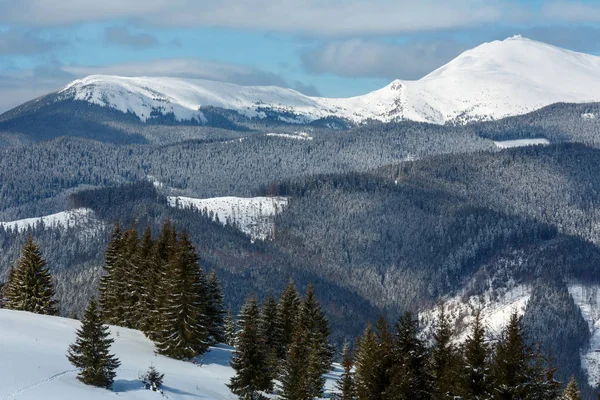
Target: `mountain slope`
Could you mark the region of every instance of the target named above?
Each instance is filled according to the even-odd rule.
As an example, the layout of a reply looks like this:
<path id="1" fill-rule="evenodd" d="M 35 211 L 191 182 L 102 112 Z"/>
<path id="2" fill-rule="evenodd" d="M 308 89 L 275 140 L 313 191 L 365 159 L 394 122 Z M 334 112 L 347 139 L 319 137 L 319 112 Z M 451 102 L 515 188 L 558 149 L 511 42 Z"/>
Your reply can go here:
<path id="1" fill-rule="evenodd" d="M 1 309 L 0 317 L 0 368 L 3 372 L 3 382 L 0 386 L 0 399 L 21 400 L 58 399 L 62 400 L 79 399 L 98 400 L 115 398 L 128 399 L 158 399 L 163 398 L 160 394 L 145 390 L 138 377 L 152 365 L 165 374 L 163 390 L 166 398 L 174 400 L 195 399 L 201 398 L 219 400 L 236 398 L 225 385 L 234 373 L 229 365 L 232 349 L 225 346 L 212 347 L 197 363 L 179 361 L 155 354 L 154 344 L 139 331 L 118 327 L 111 327 L 112 338 L 116 339 L 111 349 L 123 364 L 118 368 L 113 391 L 87 386 L 76 380 L 77 372 L 65 356 L 68 347 L 75 339 L 75 332 L 80 326 L 79 321 L 62 318 Z M 328 375 L 327 390 L 330 395 L 335 377 L 339 375 L 339 370 Z"/>
<path id="2" fill-rule="evenodd" d="M 516 36 L 505 40 L 486 43 L 463 53 L 450 62 L 417 81 L 396 80 L 387 86 L 365 95 L 348 98 L 332 98 L 310 97 L 293 90 L 276 87 L 241 86 L 215 81 L 161 77 L 127 77 L 95 75 L 74 81 L 59 91 L 52 101 L 71 100 L 86 102 L 133 114 L 144 122 L 161 115 L 169 115 L 179 121 L 193 121 L 201 124 L 209 121 L 202 108 L 211 107 L 235 111 L 245 118 L 262 119 L 272 117 L 285 123 L 309 123 L 316 120 L 334 117 L 358 123 L 371 119 L 386 122 L 405 119 L 439 124 L 494 119 L 526 113 L 557 102 L 581 103 L 600 100 L 600 57 L 575 52 Z"/>

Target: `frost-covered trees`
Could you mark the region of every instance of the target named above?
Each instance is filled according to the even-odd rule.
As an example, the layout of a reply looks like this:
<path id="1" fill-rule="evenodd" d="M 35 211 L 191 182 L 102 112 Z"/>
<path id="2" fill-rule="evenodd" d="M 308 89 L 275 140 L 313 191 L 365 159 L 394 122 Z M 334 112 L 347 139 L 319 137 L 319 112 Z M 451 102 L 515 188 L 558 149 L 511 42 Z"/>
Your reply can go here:
<path id="1" fill-rule="evenodd" d="M 22 249 L 22 254 L 15 269 L 11 271 L 4 293 L 7 302 L 6 308 L 17 310 L 49 315 L 57 315 L 58 311 L 55 299 L 55 291 L 52 277 L 46 265 L 46 261 L 42 257 L 41 252 L 38 246 L 33 240 L 30 235 Z"/>
<path id="2" fill-rule="evenodd" d="M 161 387 L 163 384 L 164 377 L 164 373 L 162 374 L 151 364 L 147 371 L 142 378 L 144 385 L 147 390 L 151 390 L 155 392 L 159 392 Z"/>
<path id="3" fill-rule="evenodd" d="M 225 343 L 233 347 L 235 344 L 237 333 L 238 327 L 237 329 L 237 324 L 230 310 L 229 310 L 225 319 Z"/>
<path id="4" fill-rule="evenodd" d="M 101 316 L 95 300 L 91 299 L 83 317 L 80 329 L 77 330 L 77 337 L 76 342 L 69 347 L 67 357 L 72 364 L 79 369 L 78 379 L 85 384 L 111 389 L 116 374 L 115 370 L 119 367 L 120 363 L 118 359 L 110 353 L 110 348 L 114 340 L 110 338 L 109 327 L 103 324 Z"/>
<path id="5" fill-rule="evenodd" d="M 479 400 L 486 399 L 491 397 L 490 365 L 490 348 L 486 342 L 485 329 L 482 319 L 481 310 L 477 309 L 475 313 L 475 317 L 469 329 L 469 333 L 462 347 L 462 368 L 459 372 L 460 376 L 461 393 L 465 400 Z"/>

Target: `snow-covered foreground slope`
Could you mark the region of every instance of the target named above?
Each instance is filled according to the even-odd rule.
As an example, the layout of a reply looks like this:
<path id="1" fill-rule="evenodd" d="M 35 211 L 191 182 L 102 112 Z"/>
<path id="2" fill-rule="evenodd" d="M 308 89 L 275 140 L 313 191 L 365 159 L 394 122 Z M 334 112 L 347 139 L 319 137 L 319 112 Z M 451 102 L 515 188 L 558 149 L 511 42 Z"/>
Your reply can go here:
<path id="1" fill-rule="evenodd" d="M 159 77 L 143 77 L 91 76 L 74 81 L 58 92 L 58 99 L 74 99 L 133 113 L 143 121 L 151 117 L 151 113 L 173 114 L 177 120 L 207 121 L 200 108 L 210 106 L 237 111 L 248 118 L 264 118 L 274 111 L 280 113 L 278 118 L 284 122 L 304 123 L 327 117 L 339 117 L 358 123 L 371 119 L 387 122 L 404 119 L 441 124 L 450 121 L 466 122 L 472 120 L 500 119 L 507 116 L 523 114 L 557 102 L 589 102 L 600 101 L 600 57 L 574 52 L 516 36 L 505 40 L 486 43 L 463 53 L 450 62 L 417 81 L 396 80 L 387 86 L 365 95 L 348 98 L 328 98 L 307 96 L 294 90 L 275 87 L 242 86 L 214 81 Z"/>
<path id="2" fill-rule="evenodd" d="M 95 221 L 93 210 L 86 208 L 79 208 L 44 216 L 24 219 L 6 222 L 0 222 L 0 226 L 7 230 L 13 230 L 21 232 L 25 231 L 29 228 L 45 227 L 45 229 L 66 228 L 70 228 L 78 226 L 85 226 Z"/>
<path id="3" fill-rule="evenodd" d="M 2 381 L 0 388 L 0 400 L 98 400 L 119 398 L 124 400 L 161 399 L 161 395 L 143 389 L 138 377 L 152 364 L 161 372 L 165 373 L 164 388 L 166 398 L 174 400 L 205 399 L 236 399 L 225 385 L 233 374 L 233 370 L 229 367 L 232 349 L 224 346 L 212 347 L 197 366 L 189 362 L 178 361 L 154 354 L 154 345 L 139 331 L 122 328 L 112 327 L 111 331 L 115 341 L 111 350 L 119 357 L 121 364 L 112 391 L 86 386 L 76 379 L 77 373 L 65 357 L 68 346 L 74 341 L 79 322 L 74 320 L 6 310 L 0 310 L 0 374 Z M 331 389 L 339 371 L 328 375 L 327 387 Z"/>
<path id="4" fill-rule="evenodd" d="M 201 199 L 180 196 L 178 197 L 168 197 L 169 205 L 173 207 L 186 208 L 193 208 L 201 211 L 205 210 L 209 213 L 213 212 L 213 218 L 218 220 L 223 224 L 232 224 L 248 235 L 253 239 L 259 239 L 263 240 L 271 237 L 274 227 L 274 217 L 284 209 L 287 204 L 287 198 L 281 197 L 254 197 L 250 198 L 232 197 L 224 197 Z"/>

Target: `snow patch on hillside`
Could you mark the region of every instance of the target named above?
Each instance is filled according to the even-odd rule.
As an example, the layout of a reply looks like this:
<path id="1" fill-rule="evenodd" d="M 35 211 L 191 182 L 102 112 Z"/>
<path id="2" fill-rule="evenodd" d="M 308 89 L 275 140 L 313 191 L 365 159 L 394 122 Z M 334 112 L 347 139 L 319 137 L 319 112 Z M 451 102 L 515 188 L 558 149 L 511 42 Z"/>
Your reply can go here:
<path id="1" fill-rule="evenodd" d="M 463 53 L 445 65 L 416 81 L 396 80 L 383 88 L 364 95 L 347 98 L 310 97 L 294 90 L 270 86 L 243 86 L 207 80 L 160 77 L 127 77 L 95 75 L 74 81 L 59 92 L 59 99 L 80 100 L 134 114 L 144 121 L 158 114 L 171 115 L 178 120 L 195 120 L 201 123 L 206 121 L 201 107 L 211 106 L 235 111 L 249 118 L 275 118 L 288 123 L 307 123 L 323 118 L 333 117 L 360 123 L 371 119 L 385 122 L 407 120 L 441 124 L 500 119 L 505 117 L 527 113 L 557 102 L 578 103 L 600 101 L 600 57 L 571 51 L 521 37 L 515 36 L 505 40 L 485 43 Z"/>
<path id="2" fill-rule="evenodd" d="M 600 380 L 600 285 L 586 285 L 572 284 L 568 287 L 570 293 L 580 310 L 590 329 L 591 337 L 588 348 L 581 349 L 581 357 L 582 367 L 587 374 L 589 384 L 595 386 Z"/>
<path id="3" fill-rule="evenodd" d="M 505 326 L 511 314 L 516 311 L 519 315 L 523 315 L 528 301 L 531 295 L 531 289 L 525 285 L 517 285 L 510 289 L 497 289 L 492 291 L 488 291 L 481 295 L 466 298 L 462 295 L 457 295 L 447 299 L 443 303 L 452 323 L 454 324 L 457 334 L 457 341 L 461 342 L 465 339 L 468 333 L 468 328 L 473 321 L 475 312 L 479 308 L 481 308 L 483 320 L 487 333 L 493 337 L 497 337 Z M 437 308 L 419 313 L 419 318 L 425 331 L 432 331 L 437 315 Z"/>
<path id="4" fill-rule="evenodd" d="M 39 217 L 29 218 L 6 222 L 0 222 L 0 226 L 7 230 L 23 232 L 29 229 L 39 228 L 43 227 L 45 229 L 68 228 L 79 227 L 97 223 L 93 210 L 86 208 L 79 208 Z"/>
<path id="5" fill-rule="evenodd" d="M 202 199 L 178 196 L 180 197 L 174 197 L 172 196 L 167 198 L 170 206 L 182 208 L 190 208 L 206 212 L 224 225 L 233 225 L 248 235 L 254 240 L 256 239 L 265 240 L 272 237 L 274 228 L 274 217 L 283 211 L 287 204 L 288 199 L 283 197 L 254 197 L 250 198 L 232 197 L 222 197 Z"/>
<path id="6" fill-rule="evenodd" d="M 519 147 L 531 146 L 538 145 L 548 145 L 551 143 L 547 139 L 543 138 L 536 138 L 532 139 L 519 139 L 515 140 L 497 141 L 493 141 L 497 148 L 503 149 Z"/>
<path id="7" fill-rule="evenodd" d="M 0 388 L 0 399 L 13 400 L 104 400 L 117 398 L 126 400 L 161 399 L 161 395 L 144 389 L 138 377 L 152 364 L 160 372 L 165 374 L 163 388 L 167 399 L 176 400 L 206 399 L 219 400 L 232 400 L 237 399 L 226 386 L 234 372 L 229 365 L 233 349 L 226 346 L 212 347 L 197 364 L 170 359 L 156 354 L 154 344 L 139 331 L 111 326 L 111 334 L 115 341 L 111 350 L 122 362 L 118 369 L 113 391 L 87 386 L 76 380 L 77 372 L 65 356 L 68 347 L 75 339 L 75 332 L 80 326 L 79 321 L 68 319 L 0 309 L 0 370 L 2 374 L 2 384 Z M 328 376 L 326 397 L 331 396 L 331 389 L 341 373 L 338 365 Z"/>
<path id="8" fill-rule="evenodd" d="M 307 141 L 313 140 L 313 137 L 309 136 L 307 133 L 303 132 L 300 132 L 292 134 L 282 133 L 267 133 L 266 136 L 276 137 L 280 137 L 285 138 L 297 140 L 309 140 Z"/>

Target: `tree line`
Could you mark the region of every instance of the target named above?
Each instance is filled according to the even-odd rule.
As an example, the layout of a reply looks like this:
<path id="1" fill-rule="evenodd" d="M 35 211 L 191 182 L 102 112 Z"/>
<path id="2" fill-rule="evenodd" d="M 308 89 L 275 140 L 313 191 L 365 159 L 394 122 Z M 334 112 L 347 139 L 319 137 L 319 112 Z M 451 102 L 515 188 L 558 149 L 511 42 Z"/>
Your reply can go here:
<path id="1" fill-rule="evenodd" d="M 375 327 L 369 325 L 357 341 L 353 354 L 345 344 L 342 358 L 343 374 L 337 384 L 339 400 L 424 400 L 453 399 L 476 400 L 490 399 L 511 400 L 561 400 L 582 399 L 575 377 L 571 381 L 561 395 L 561 385 L 554 376 L 556 370 L 552 363 L 528 337 L 521 317 L 514 311 L 497 339 L 489 340 L 480 310 L 476 312 L 465 340 L 457 343 L 449 318 L 441 306 L 436 321 L 436 326 L 429 338 L 423 337 L 417 320 L 409 312 L 401 316 L 393 329 L 385 318 L 380 318 Z"/>

